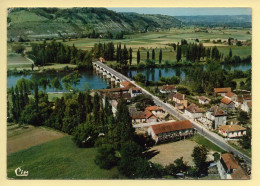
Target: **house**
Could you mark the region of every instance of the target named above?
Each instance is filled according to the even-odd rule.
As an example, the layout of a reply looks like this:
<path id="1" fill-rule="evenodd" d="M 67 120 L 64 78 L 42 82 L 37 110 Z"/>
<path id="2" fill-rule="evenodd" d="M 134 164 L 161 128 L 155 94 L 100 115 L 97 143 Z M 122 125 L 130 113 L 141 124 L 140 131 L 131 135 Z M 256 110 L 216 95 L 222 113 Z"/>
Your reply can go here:
<path id="1" fill-rule="evenodd" d="M 252 101 L 244 101 L 244 102 L 241 106 L 241 110 L 246 111 L 244 112 L 250 113 L 252 109 Z"/>
<path id="2" fill-rule="evenodd" d="M 225 98 L 227 98 L 234 102 L 238 101 L 237 100 L 237 95 L 236 94 L 232 92 L 229 92 L 225 94 Z"/>
<path id="3" fill-rule="evenodd" d="M 132 119 L 132 123 L 144 123 L 157 122 L 157 119 L 155 115 L 153 115 L 153 113 L 147 110 L 143 111 L 145 112 L 140 111 L 142 112 L 138 112 L 134 113 L 131 117 Z"/>
<path id="4" fill-rule="evenodd" d="M 129 93 L 124 93 L 120 92 L 122 93 L 116 93 L 118 94 L 112 93 L 107 93 L 103 94 L 103 98 L 104 96 L 103 100 L 106 96 L 108 99 L 109 100 L 118 100 L 123 99 L 127 101 L 128 102 L 132 101 L 131 100 L 131 94 Z"/>
<path id="5" fill-rule="evenodd" d="M 120 83 L 120 87 L 124 88 L 128 88 L 129 89 L 134 87 L 136 86 L 132 84 L 132 83 L 128 81 L 124 81 Z"/>
<path id="6" fill-rule="evenodd" d="M 105 63 L 106 63 L 105 59 L 102 57 L 100 57 L 99 60 L 100 62 Z"/>
<path id="7" fill-rule="evenodd" d="M 102 89 L 99 91 L 103 94 L 107 93 L 116 94 L 125 93 L 129 93 L 129 88 L 124 88 L 120 87 L 122 88 L 116 88 L 106 89 Z"/>
<path id="8" fill-rule="evenodd" d="M 235 107 L 235 103 L 231 100 L 225 97 L 222 99 L 221 100 L 221 105 L 220 103 L 221 107 L 223 107 L 227 109 L 234 109 Z"/>
<path id="9" fill-rule="evenodd" d="M 192 124 L 189 120 L 182 120 L 184 121 L 168 122 L 150 126 L 147 131 L 150 136 L 154 139 L 156 143 L 161 142 L 168 141 L 174 139 L 180 139 L 191 136 L 194 134 L 194 128 Z"/>
<path id="10" fill-rule="evenodd" d="M 160 114 L 164 114 L 165 112 L 162 107 L 156 106 L 149 106 L 151 107 L 146 107 L 146 111 L 147 110 L 151 112 L 155 115 Z"/>
<path id="11" fill-rule="evenodd" d="M 176 94 L 177 90 L 175 85 L 163 85 L 163 86 L 160 91 L 162 93 L 170 93 L 175 92 Z"/>
<path id="12" fill-rule="evenodd" d="M 189 105 L 185 110 L 185 114 L 189 116 L 190 118 L 194 119 L 199 118 L 203 116 L 203 112 L 197 105 L 193 104 Z"/>
<path id="13" fill-rule="evenodd" d="M 237 98 L 237 102 L 235 102 L 236 106 L 235 104 L 236 108 L 237 108 L 241 106 L 244 102 L 247 102 L 252 101 L 252 97 L 251 94 L 244 94 L 242 95 L 238 95 Z"/>
<path id="14" fill-rule="evenodd" d="M 204 105 L 205 104 L 209 104 L 210 100 L 210 99 L 204 96 L 200 96 L 199 99 L 199 103 Z"/>
<path id="15" fill-rule="evenodd" d="M 233 155 L 229 153 L 224 153 L 226 154 L 222 154 L 220 159 L 217 163 L 218 169 L 221 179 L 249 179 L 248 175 L 247 174 L 243 169 L 237 162 L 233 156 Z"/>
<path id="16" fill-rule="evenodd" d="M 220 95 L 224 97 L 226 93 L 231 92 L 231 88 L 229 87 L 227 88 L 214 88 L 214 91 L 215 95 Z"/>
<path id="17" fill-rule="evenodd" d="M 238 138 L 244 136 L 242 135 L 246 135 L 246 128 L 233 124 L 235 125 L 224 125 L 219 127 L 219 131 L 218 132 L 222 135 L 230 139 L 231 138 Z"/>
<path id="18" fill-rule="evenodd" d="M 175 93 L 170 93 L 168 96 L 168 101 L 173 101 L 178 104 L 182 104 L 185 108 L 187 108 L 188 100 L 185 100 L 185 95 L 177 92 L 178 93 L 173 94 Z M 175 106 L 177 106 L 176 103 Z"/>
<path id="19" fill-rule="evenodd" d="M 212 128 L 217 128 L 222 125 L 226 125 L 227 117 L 227 113 L 226 111 L 222 111 L 217 105 L 213 106 L 206 112 L 206 119 L 210 121 L 211 123 Z"/>
<path id="20" fill-rule="evenodd" d="M 142 94 L 142 89 L 140 88 L 132 87 L 134 88 L 130 88 L 130 91 L 131 97 L 134 97 L 138 95 Z"/>

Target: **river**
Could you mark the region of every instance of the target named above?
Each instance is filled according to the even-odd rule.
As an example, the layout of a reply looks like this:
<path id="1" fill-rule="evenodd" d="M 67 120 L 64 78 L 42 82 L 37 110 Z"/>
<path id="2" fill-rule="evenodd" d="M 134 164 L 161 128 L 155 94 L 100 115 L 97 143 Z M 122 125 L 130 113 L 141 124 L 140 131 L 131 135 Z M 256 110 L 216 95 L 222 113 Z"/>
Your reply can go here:
<path id="1" fill-rule="evenodd" d="M 79 84 L 74 87 L 78 88 L 80 90 L 84 90 L 85 88 L 92 89 L 102 89 L 107 87 L 109 85 L 108 84 L 105 80 L 101 78 L 97 75 L 91 70 L 87 70 L 83 71 L 80 71 L 81 76 Z M 58 73 L 36 73 L 25 75 L 9 75 L 7 78 L 7 88 L 9 88 L 16 85 L 16 82 L 21 78 L 30 79 L 34 79 L 39 80 L 42 78 L 46 78 L 51 80 L 56 77 L 58 78 L 61 83 L 63 87 L 63 90 L 60 91 L 65 92 L 64 85 L 61 80 L 64 76 L 68 75 L 69 73 L 64 72 L 60 72 Z M 45 90 L 48 92 L 56 92 L 53 88 L 49 88 L 49 87 Z"/>
<path id="2" fill-rule="evenodd" d="M 144 74 L 149 81 L 157 81 L 161 78 L 159 77 L 168 77 L 177 76 L 183 79 L 185 76 L 186 75 L 185 70 L 187 70 L 191 68 L 195 68 L 193 66 L 189 66 L 187 67 L 179 67 L 161 68 L 151 68 L 147 69 L 133 70 L 121 71 L 121 73 L 130 78 L 131 78 L 137 74 L 139 72 Z M 228 70 L 239 70 L 246 71 L 252 68 L 252 65 L 249 63 L 244 64 L 240 63 L 241 64 L 232 64 L 222 65 L 223 70 L 224 68 Z M 206 68 L 206 64 L 202 67 L 205 69 Z"/>
<path id="3" fill-rule="evenodd" d="M 193 68 L 195 67 L 172 67 L 170 68 L 156 68 L 148 69 L 134 70 L 122 71 L 123 74 L 130 78 L 134 76 L 139 72 L 143 73 L 148 79 L 153 81 L 157 81 L 162 77 L 166 77 L 179 76 L 182 80 L 185 76 L 185 69 Z M 81 76 L 79 84 L 74 87 L 78 88 L 79 90 L 83 90 L 87 87 L 90 89 L 101 89 L 106 88 L 110 84 L 107 82 L 92 71 L 90 70 L 86 70 L 84 71 L 80 71 Z M 22 78 L 29 79 L 35 79 L 39 80 L 44 77 L 45 78 L 47 78 L 51 80 L 55 77 L 57 77 L 61 82 L 61 79 L 69 73 L 61 72 L 59 73 L 36 73 L 25 75 L 11 75 L 7 76 L 7 87 L 9 88 L 15 85 L 18 79 Z M 252 64 L 239 64 L 237 65 L 231 64 L 227 65 L 222 65 L 222 68 L 226 68 L 228 70 L 232 70 L 236 69 L 240 70 L 245 71 L 252 68 Z M 54 92 L 56 91 L 52 88 L 48 87 L 46 91 L 49 92 Z M 63 89 L 63 93 L 64 91 L 64 86 L 62 83 Z"/>

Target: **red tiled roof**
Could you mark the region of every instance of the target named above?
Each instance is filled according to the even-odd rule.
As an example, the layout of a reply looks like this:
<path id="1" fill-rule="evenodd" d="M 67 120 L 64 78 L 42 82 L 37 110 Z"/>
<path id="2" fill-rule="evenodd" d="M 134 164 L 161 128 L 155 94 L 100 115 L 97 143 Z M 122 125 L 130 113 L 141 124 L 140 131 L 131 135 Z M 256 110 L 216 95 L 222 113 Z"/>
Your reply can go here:
<path id="1" fill-rule="evenodd" d="M 221 129 L 227 132 L 228 132 L 243 131 L 247 129 L 238 125 L 223 125 L 219 127 Z"/>
<path id="2" fill-rule="evenodd" d="M 231 175 L 232 179 L 249 179 L 248 175 L 247 174 L 244 170 L 244 169 L 239 166 Z"/>
<path id="3" fill-rule="evenodd" d="M 207 100 L 210 101 L 210 99 L 204 96 L 200 96 L 199 99 L 203 101 Z"/>
<path id="4" fill-rule="evenodd" d="M 232 174 L 231 175 L 232 179 L 249 179 L 248 175 L 247 174 L 241 167 L 237 162 L 233 156 L 233 155 L 229 153 L 224 153 L 226 154 L 222 154 L 221 157 L 227 168 L 228 169 L 234 169 Z"/>
<path id="5" fill-rule="evenodd" d="M 132 89 L 131 87 L 132 91 L 133 92 L 137 92 L 135 93 L 142 92 L 142 89 L 133 87 Z"/>
<path id="6" fill-rule="evenodd" d="M 124 81 L 120 83 L 120 84 L 126 88 L 136 87 L 130 82 L 128 81 Z"/>
<path id="7" fill-rule="evenodd" d="M 224 93 L 231 92 L 231 88 L 229 87 L 227 88 L 214 88 L 214 92 L 217 93 Z"/>
<path id="8" fill-rule="evenodd" d="M 160 90 L 165 91 L 171 91 L 176 89 L 176 86 L 174 85 L 163 85 L 162 89 Z"/>
<path id="9" fill-rule="evenodd" d="M 116 92 L 125 91 L 129 91 L 129 88 L 113 88 L 111 89 L 101 89 L 100 91 L 104 93 L 107 92 Z"/>
<path id="10" fill-rule="evenodd" d="M 162 111 L 163 110 L 162 107 L 156 106 L 149 106 L 151 107 L 146 107 L 146 110 L 153 111 L 158 111 L 158 110 Z"/>
<path id="11" fill-rule="evenodd" d="M 131 94 L 129 93 L 125 93 L 119 94 L 121 93 L 115 94 L 111 93 L 107 93 L 105 94 L 109 100 L 117 100 L 122 98 L 126 100 L 130 100 L 131 98 Z"/>
<path id="12" fill-rule="evenodd" d="M 239 166 L 235 159 L 234 159 L 233 155 L 229 153 L 224 153 L 226 154 L 222 154 L 221 157 L 225 164 L 228 169 L 237 169 Z"/>
<path id="13" fill-rule="evenodd" d="M 150 111 L 146 110 L 144 112 L 134 113 L 138 115 L 132 115 L 132 119 L 148 119 L 153 116 L 155 117 Z"/>
<path id="14" fill-rule="evenodd" d="M 232 92 L 229 92 L 224 95 L 230 98 L 233 98 L 231 97 L 236 96 L 236 94 Z"/>
<path id="15" fill-rule="evenodd" d="M 164 123 L 156 125 L 152 125 L 151 127 L 154 132 L 156 135 L 169 132 L 188 129 L 193 129 L 192 123 L 188 120 L 183 120 L 185 121 L 180 121 L 174 122 Z"/>
<path id="16" fill-rule="evenodd" d="M 179 100 L 184 100 L 185 95 L 177 92 L 177 93 L 172 96 Z"/>
<path id="17" fill-rule="evenodd" d="M 208 110 L 213 113 L 211 114 L 215 116 L 227 115 L 216 105 L 214 106 L 213 106 Z"/>
<path id="18" fill-rule="evenodd" d="M 221 103 L 223 103 L 227 105 L 231 103 L 233 101 L 229 99 L 224 97 L 221 101 Z"/>
<path id="19" fill-rule="evenodd" d="M 193 104 L 192 104 L 188 106 L 186 110 L 190 112 L 191 113 L 202 113 L 203 112 L 197 105 Z"/>
<path id="20" fill-rule="evenodd" d="M 244 100 L 252 100 L 252 96 L 249 94 L 246 94 L 242 95 Z"/>

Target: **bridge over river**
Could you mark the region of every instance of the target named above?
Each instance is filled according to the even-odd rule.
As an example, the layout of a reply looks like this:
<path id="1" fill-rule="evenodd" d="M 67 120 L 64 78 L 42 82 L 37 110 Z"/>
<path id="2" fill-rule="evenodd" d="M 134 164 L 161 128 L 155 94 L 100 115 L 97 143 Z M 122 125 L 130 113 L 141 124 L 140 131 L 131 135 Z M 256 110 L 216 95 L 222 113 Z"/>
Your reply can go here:
<path id="1" fill-rule="evenodd" d="M 141 88 L 143 93 L 151 96 L 155 104 L 162 107 L 163 109 L 173 116 L 180 120 L 190 120 L 193 125 L 198 133 L 202 135 L 210 141 L 226 151 L 231 152 L 240 157 L 244 159 L 247 163 L 247 164 L 251 166 L 251 158 L 237 150 L 228 144 L 225 139 L 218 135 L 210 131 L 206 128 L 195 121 L 191 119 L 186 115 L 182 113 L 179 112 L 176 108 L 169 104 L 164 102 L 143 88 L 138 85 L 133 81 L 127 77 L 118 72 L 104 64 L 98 61 L 93 62 L 94 69 L 98 72 L 98 73 L 103 74 L 103 78 L 107 78 L 107 79 L 111 80 L 111 82 L 116 84 L 121 82 L 124 81 L 128 81 L 135 85 L 137 87 Z"/>

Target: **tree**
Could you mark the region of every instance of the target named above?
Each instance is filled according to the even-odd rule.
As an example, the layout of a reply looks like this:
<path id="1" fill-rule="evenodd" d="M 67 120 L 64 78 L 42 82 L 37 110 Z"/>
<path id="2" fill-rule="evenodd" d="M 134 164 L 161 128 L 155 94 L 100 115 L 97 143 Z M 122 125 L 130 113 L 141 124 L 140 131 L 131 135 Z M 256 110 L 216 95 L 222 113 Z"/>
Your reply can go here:
<path id="1" fill-rule="evenodd" d="M 243 135 L 239 141 L 239 142 L 243 148 L 247 149 L 251 149 L 251 145 L 252 135 L 251 128 L 247 128 L 246 135 Z"/>
<path id="2" fill-rule="evenodd" d="M 181 59 L 182 52 L 181 47 L 182 46 L 177 45 L 177 52 L 176 57 L 178 63 Z"/>
<path id="3" fill-rule="evenodd" d="M 197 146 L 195 147 L 194 147 L 192 155 L 194 164 L 195 164 L 196 171 L 196 175 L 199 176 L 202 174 L 206 174 L 207 172 L 207 164 L 206 162 L 208 150 L 203 146 Z"/>
<path id="4" fill-rule="evenodd" d="M 62 123 L 63 121 L 62 131 L 67 133 L 71 135 L 74 129 L 80 122 L 80 108 L 79 104 L 76 100 L 72 99 L 69 99 L 66 104 L 65 112 L 64 113 L 64 117 Z"/>
<path id="5" fill-rule="evenodd" d="M 179 158 L 174 161 L 174 163 L 167 165 L 165 168 L 166 173 L 173 176 L 176 176 L 177 173 L 185 173 L 187 172 L 189 167 L 188 167 L 187 163 L 183 161 L 183 157 Z"/>
<path id="6" fill-rule="evenodd" d="M 215 163 L 216 162 L 220 159 L 220 154 L 217 152 L 216 151 L 213 155 Z"/>
<path id="7" fill-rule="evenodd" d="M 152 60 L 155 60 L 155 50 L 153 48 L 152 53 Z"/>
<path id="8" fill-rule="evenodd" d="M 138 48 L 137 55 L 137 64 L 141 63 L 140 62 L 140 52 Z"/>
<path id="9" fill-rule="evenodd" d="M 45 92 L 47 87 L 48 86 L 50 85 L 50 83 L 49 79 L 45 78 L 41 78 L 39 82 L 39 84 L 43 89 Z"/>
<path id="10" fill-rule="evenodd" d="M 134 136 L 134 132 L 135 130 L 132 125 L 132 120 L 130 116 L 130 114 L 125 100 L 121 99 L 118 103 L 116 115 L 116 119 L 118 131 L 118 135 L 120 136 L 121 145 L 124 142 L 131 140 L 133 140 Z"/>
<path id="11" fill-rule="evenodd" d="M 56 77 L 51 81 L 51 83 L 53 87 L 53 89 L 54 87 L 56 91 L 59 90 L 63 89 L 62 88 L 62 84 L 61 86 L 59 79 Z"/>
<path id="12" fill-rule="evenodd" d="M 230 59 L 232 56 L 232 51 L 230 47 L 229 54 Z"/>
<path id="13" fill-rule="evenodd" d="M 147 105 L 151 105 L 150 106 L 154 105 L 154 102 L 151 96 L 143 94 L 139 94 L 141 95 L 138 95 L 132 98 L 131 100 L 132 102 L 136 102 L 136 106 L 138 110 L 144 110 Z"/>
<path id="14" fill-rule="evenodd" d="M 67 75 L 62 78 L 62 81 L 64 85 L 66 90 L 69 91 L 73 90 L 72 89 L 72 85 L 77 86 L 75 85 L 79 84 L 81 75 L 77 72 L 72 72 L 74 73 L 71 73 Z"/>
<path id="15" fill-rule="evenodd" d="M 121 160 L 120 159 L 118 168 L 120 172 L 128 177 L 134 177 L 136 170 L 136 166 L 134 163 L 137 159 L 141 159 L 142 151 L 140 146 L 134 142 L 133 141 L 129 141 L 124 143 L 123 143 L 120 150 Z"/>
<path id="16" fill-rule="evenodd" d="M 247 112 L 241 110 L 239 113 L 238 118 L 237 118 L 240 123 L 242 124 L 246 124 L 248 122 L 249 118 Z"/>
<path id="17" fill-rule="evenodd" d="M 115 148 L 113 146 L 106 144 L 105 144 L 98 148 L 98 153 L 95 159 L 95 163 L 101 167 L 99 168 L 106 169 L 110 169 L 116 165 L 118 160 L 119 160 L 115 155 Z"/>
<path id="18" fill-rule="evenodd" d="M 145 76 L 141 73 L 140 72 L 135 76 L 134 75 L 133 79 L 138 82 L 145 83 Z"/>
<path id="19" fill-rule="evenodd" d="M 162 49 L 160 49 L 159 56 L 159 64 L 161 64 L 162 58 Z"/>
<path id="20" fill-rule="evenodd" d="M 39 99 L 38 84 L 36 80 L 33 84 L 34 88 L 34 95 L 36 110 L 38 114 L 39 108 Z"/>
<path id="21" fill-rule="evenodd" d="M 17 53 L 21 54 L 25 49 L 25 47 L 19 43 L 17 44 L 13 44 L 12 47 L 12 52 L 13 50 L 16 54 Z"/>
<path id="22" fill-rule="evenodd" d="M 129 55 L 129 62 L 131 66 L 132 64 L 132 50 L 130 46 Z"/>

